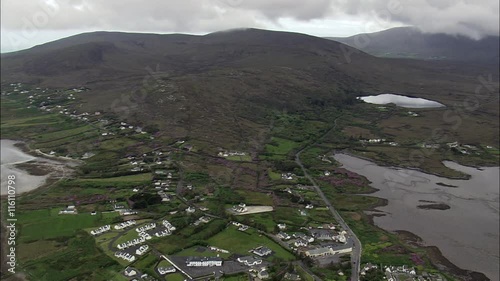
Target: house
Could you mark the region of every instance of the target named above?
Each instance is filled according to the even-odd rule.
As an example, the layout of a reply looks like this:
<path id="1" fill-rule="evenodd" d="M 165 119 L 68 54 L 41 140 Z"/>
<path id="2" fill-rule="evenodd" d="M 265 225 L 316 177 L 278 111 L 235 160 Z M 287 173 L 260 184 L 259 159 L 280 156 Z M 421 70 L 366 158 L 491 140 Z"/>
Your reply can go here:
<path id="1" fill-rule="evenodd" d="M 262 264 L 262 259 L 257 258 L 252 256 L 245 256 L 237 259 L 237 261 L 247 266 L 253 266 Z"/>
<path id="2" fill-rule="evenodd" d="M 331 172 L 329 171 L 324 171 L 324 176 L 330 176 Z"/>
<path id="3" fill-rule="evenodd" d="M 261 270 L 257 275 L 259 279 L 268 279 L 270 277 L 268 272 L 266 271 L 268 270 L 263 269 L 265 270 Z"/>
<path id="4" fill-rule="evenodd" d="M 219 257 L 190 257 L 186 259 L 186 266 L 191 267 L 205 267 L 222 266 L 223 262 L 223 260 Z"/>
<path id="5" fill-rule="evenodd" d="M 308 204 L 304 207 L 307 209 L 312 209 L 315 207 L 311 204 Z"/>
<path id="6" fill-rule="evenodd" d="M 282 179 L 287 180 L 293 180 L 293 179 L 296 175 L 292 173 L 282 173 L 281 176 Z"/>
<path id="7" fill-rule="evenodd" d="M 131 267 L 127 267 L 124 271 L 124 275 L 128 277 L 132 277 L 136 275 L 137 275 L 137 271 L 133 268 Z"/>
<path id="8" fill-rule="evenodd" d="M 245 203 L 241 203 L 238 205 L 236 205 L 232 207 L 232 209 L 233 211 L 238 213 L 242 213 L 247 211 L 246 205 Z"/>
<path id="9" fill-rule="evenodd" d="M 277 234 L 277 237 L 282 240 L 288 240 L 292 237 L 291 236 L 284 232 L 281 232 Z"/>
<path id="10" fill-rule="evenodd" d="M 68 205 L 66 208 L 60 211 L 59 210 L 59 214 L 77 214 L 77 211 L 75 206 L 73 205 Z"/>
<path id="11" fill-rule="evenodd" d="M 287 224 L 282 223 L 284 224 L 277 224 L 278 229 L 281 230 L 285 230 L 287 226 L 285 225 Z"/>
<path id="12" fill-rule="evenodd" d="M 309 242 L 301 238 L 299 239 L 297 239 L 294 243 L 295 246 L 298 247 L 307 247 L 309 243 L 307 243 Z"/>
<path id="13" fill-rule="evenodd" d="M 253 253 L 261 257 L 269 255 L 272 253 L 272 250 L 266 247 L 261 246 L 253 250 Z"/>
<path id="14" fill-rule="evenodd" d="M 187 213 L 194 213 L 196 210 L 194 207 L 190 206 L 185 210 Z"/>
<path id="15" fill-rule="evenodd" d="M 306 211 L 302 210 L 299 210 L 300 215 L 303 216 L 307 216 L 307 215 Z"/>

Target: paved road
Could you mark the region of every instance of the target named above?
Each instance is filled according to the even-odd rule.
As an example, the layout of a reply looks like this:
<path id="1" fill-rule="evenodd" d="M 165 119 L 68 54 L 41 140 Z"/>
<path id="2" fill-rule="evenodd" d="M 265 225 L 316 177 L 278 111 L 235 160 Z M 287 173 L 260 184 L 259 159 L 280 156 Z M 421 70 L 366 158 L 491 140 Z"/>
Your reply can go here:
<path id="1" fill-rule="evenodd" d="M 360 263 L 362 247 L 361 249 L 361 243 L 355 234 L 350 228 L 340 215 L 336 210 L 312 177 L 311 177 L 302 163 L 300 159 L 301 153 L 310 147 L 316 144 L 318 142 L 315 142 L 303 148 L 295 154 L 296 158 L 295 161 L 301 168 L 303 172 L 305 177 L 311 182 L 315 189 L 318 194 L 324 202 L 327 207 L 335 219 L 340 225 L 348 234 L 349 238 L 348 243 L 352 243 L 353 249 L 351 256 L 351 264 L 352 268 L 351 281 L 359 281 Z M 330 132 L 336 127 L 338 118 L 334 122 L 334 126 L 327 132 L 323 136 L 327 135 Z"/>

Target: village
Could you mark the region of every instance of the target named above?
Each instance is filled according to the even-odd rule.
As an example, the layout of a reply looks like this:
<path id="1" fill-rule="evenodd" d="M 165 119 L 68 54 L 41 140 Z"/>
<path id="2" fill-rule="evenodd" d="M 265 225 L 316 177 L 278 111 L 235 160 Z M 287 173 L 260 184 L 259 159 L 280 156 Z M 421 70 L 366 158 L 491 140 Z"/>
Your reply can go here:
<path id="1" fill-rule="evenodd" d="M 319 270 L 311 271 L 311 267 L 323 269 L 336 265 L 345 267 L 335 271 L 335 279 L 344 280 L 351 270 L 350 257 L 355 249 L 353 236 L 333 218 L 313 187 L 309 185 L 301 173 L 269 169 L 267 176 L 270 183 L 265 190 L 244 190 L 235 185 L 223 189 L 236 199 L 223 202 L 220 192 L 204 183 L 205 174 L 191 173 L 189 178 L 179 164 L 180 155 L 199 153 L 197 147 L 187 139 L 176 139 L 163 146 L 138 151 L 127 151 L 126 155 L 120 155 L 118 168 L 114 172 L 128 181 L 129 177 L 141 177 L 140 181 L 118 188 L 120 195 L 97 194 L 83 199 L 78 195 L 68 195 L 66 207 L 56 208 L 59 217 L 71 217 L 90 216 L 98 218 L 108 216 L 114 218 L 105 223 L 84 229 L 94 240 L 97 247 L 121 267 L 120 273 L 124 280 L 180 280 L 217 279 L 238 276 L 258 281 L 273 278 L 278 275 L 285 281 L 316 280 Z M 100 111 L 79 113 L 71 107 L 71 103 L 90 89 L 82 88 L 72 88 L 54 95 L 47 89 L 40 89 L 35 93 L 18 88 L 28 97 L 29 108 L 37 108 L 45 112 L 60 114 L 74 121 L 97 127 L 96 143 L 106 143 L 122 137 L 137 138 L 143 142 L 154 141 L 157 135 L 129 122 L 104 117 Z M 361 267 L 361 280 L 374 272 L 383 273 L 385 280 L 396 281 L 402 280 L 437 281 L 446 280 L 441 275 L 418 270 L 409 264 L 383 265 L 367 264 Z M 341 168 L 316 170 L 316 177 L 335 186 L 349 185 L 360 186 L 364 184 L 360 176 Z M 62 157 L 90 161 L 100 156 L 98 146 L 85 146 L 78 154 L 56 149 L 39 149 L 40 153 L 52 157 Z M 218 152 L 204 156 L 231 162 L 250 162 L 253 158 L 248 152 L 220 148 Z M 462 153 L 478 150 L 475 146 L 456 143 L 441 144 Z M 359 140 L 364 145 L 383 145 L 396 146 L 400 144 L 382 139 Z M 278 271 L 277 266 L 284 262 L 294 264 L 293 268 Z M 332 159 L 323 153 L 313 157 L 329 164 Z"/>

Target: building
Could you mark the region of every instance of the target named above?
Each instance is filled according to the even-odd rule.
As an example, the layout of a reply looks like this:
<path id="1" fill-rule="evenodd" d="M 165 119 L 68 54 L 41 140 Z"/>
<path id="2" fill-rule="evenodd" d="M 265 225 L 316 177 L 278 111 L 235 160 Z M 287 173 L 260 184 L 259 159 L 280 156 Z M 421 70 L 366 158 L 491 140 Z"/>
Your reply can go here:
<path id="1" fill-rule="evenodd" d="M 131 267 L 127 267 L 124 271 L 124 275 L 128 277 L 132 277 L 136 275 L 137 275 L 137 271 L 133 268 Z"/>
<path id="2" fill-rule="evenodd" d="M 288 240 L 292 237 L 290 235 L 284 232 L 281 232 L 277 234 L 277 237 L 282 240 Z"/>
<path id="3" fill-rule="evenodd" d="M 259 279 L 268 279 L 270 277 L 268 272 L 266 271 L 268 270 L 263 269 L 265 270 L 260 271 L 257 275 Z"/>
<path id="4" fill-rule="evenodd" d="M 261 246 L 253 250 L 253 253 L 261 257 L 269 255 L 272 253 L 272 250 L 266 247 Z"/>
<path id="5" fill-rule="evenodd" d="M 311 257 L 319 257 L 324 256 L 333 255 L 333 251 L 331 247 L 321 247 L 319 248 L 311 249 L 306 251 L 305 254 L 306 256 Z"/>
<path id="6" fill-rule="evenodd" d="M 169 274 L 167 273 L 172 273 L 176 272 L 176 269 L 173 267 L 158 267 L 158 272 L 162 275 Z"/>
<path id="7" fill-rule="evenodd" d="M 257 258 L 252 256 L 245 256 L 237 259 L 237 261 L 247 266 L 253 266 L 262 264 L 262 259 Z"/>
<path id="8" fill-rule="evenodd" d="M 59 214 L 77 214 L 77 211 L 75 206 L 73 205 L 68 205 L 66 208 L 60 211 L 59 210 Z"/>
<path id="9" fill-rule="evenodd" d="M 300 238 L 298 239 L 294 242 L 294 245 L 297 247 L 307 247 L 309 243 L 307 243 L 309 242 L 301 238 Z"/>
<path id="10" fill-rule="evenodd" d="M 223 262 L 222 258 L 218 257 L 189 257 L 186 261 L 186 265 L 190 267 L 205 267 L 222 266 Z"/>

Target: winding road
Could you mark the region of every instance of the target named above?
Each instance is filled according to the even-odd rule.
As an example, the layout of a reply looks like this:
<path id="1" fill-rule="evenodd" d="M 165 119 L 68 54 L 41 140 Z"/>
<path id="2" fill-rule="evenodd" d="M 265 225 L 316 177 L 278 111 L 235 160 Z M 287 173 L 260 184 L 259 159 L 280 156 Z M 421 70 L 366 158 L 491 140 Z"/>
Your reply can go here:
<path id="1" fill-rule="evenodd" d="M 303 172 L 305 177 L 311 182 L 315 189 L 317 193 L 322 199 L 334 218 L 347 233 L 350 238 L 347 243 L 352 243 L 353 250 L 351 254 L 351 264 L 352 270 L 351 277 L 351 281 L 359 281 L 360 263 L 361 258 L 362 246 L 360 241 L 355 234 L 336 210 L 312 177 L 309 174 L 300 159 L 300 156 L 302 152 L 314 145 L 322 138 L 335 129 L 337 125 L 337 120 L 341 117 L 339 117 L 334 120 L 334 126 L 316 141 L 304 147 L 296 153 L 295 158 L 295 162 L 299 165 Z"/>

